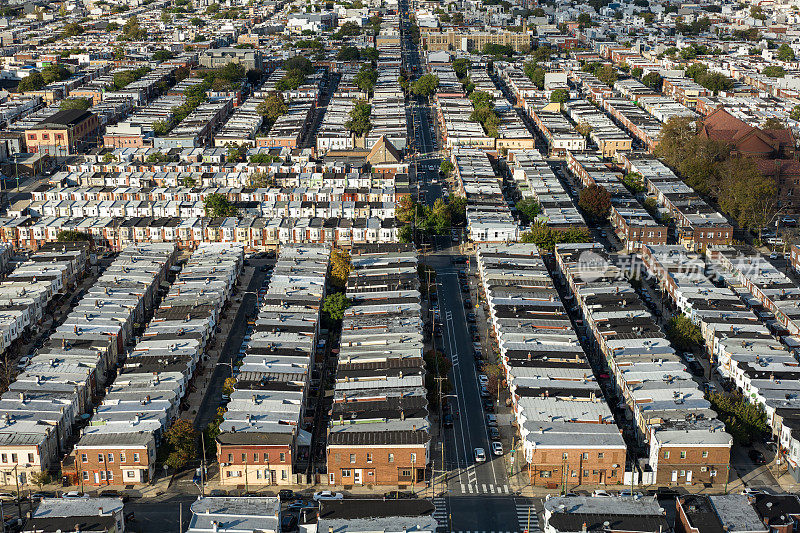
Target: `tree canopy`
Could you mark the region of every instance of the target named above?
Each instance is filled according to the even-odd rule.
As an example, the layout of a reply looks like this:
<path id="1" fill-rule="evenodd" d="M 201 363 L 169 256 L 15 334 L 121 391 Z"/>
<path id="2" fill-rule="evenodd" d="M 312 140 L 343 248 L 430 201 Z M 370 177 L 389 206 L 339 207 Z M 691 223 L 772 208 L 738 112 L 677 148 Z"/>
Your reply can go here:
<path id="1" fill-rule="evenodd" d="M 350 254 L 345 250 L 338 248 L 334 248 L 331 253 L 329 281 L 334 287 L 343 288 L 346 286 L 347 280 L 352 266 Z"/>
<path id="2" fill-rule="evenodd" d="M 237 212 L 236 208 L 225 195 L 218 193 L 212 193 L 206 197 L 204 204 L 204 208 L 206 216 L 214 218 L 236 216 Z"/>
<path id="3" fill-rule="evenodd" d="M 69 98 L 62 101 L 59 106 L 60 109 L 71 109 L 86 110 L 90 108 L 92 104 L 91 99 L 87 98 L 79 97 L 81 98 Z"/>
<path id="4" fill-rule="evenodd" d="M 349 119 L 344 124 L 346 129 L 359 136 L 365 135 L 371 128 L 371 123 L 370 119 L 371 113 L 371 105 L 364 100 L 358 100 L 349 114 Z"/>
<path id="5" fill-rule="evenodd" d="M 580 192 L 578 206 L 586 212 L 590 217 L 600 220 L 608 216 L 611 205 L 611 195 L 604 187 L 594 184 L 584 188 Z"/>
<path id="6" fill-rule="evenodd" d="M 416 80 L 412 85 L 412 91 L 415 95 L 428 96 L 432 95 L 435 92 L 439 85 L 439 77 L 433 74 L 425 74 Z"/>

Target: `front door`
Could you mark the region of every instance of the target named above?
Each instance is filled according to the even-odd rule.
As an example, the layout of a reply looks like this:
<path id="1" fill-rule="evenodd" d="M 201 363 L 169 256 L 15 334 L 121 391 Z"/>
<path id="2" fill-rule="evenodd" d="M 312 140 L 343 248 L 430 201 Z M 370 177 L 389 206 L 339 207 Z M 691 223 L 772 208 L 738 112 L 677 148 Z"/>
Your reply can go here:
<path id="1" fill-rule="evenodd" d="M 677 482 L 678 478 L 678 471 L 674 470 L 676 471 L 672 471 L 672 475 L 671 480 L 673 482 Z"/>
<path id="2" fill-rule="evenodd" d="M 362 470 L 360 469 L 355 469 L 354 472 L 354 482 L 357 486 L 362 484 Z"/>
<path id="3" fill-rule="evenodd" d="M 95 482 L 95 484 L 99 484 L 100 480 L 98 471 L 97 473 L 96 471 L 94 474 Z"/>
<path id="4" fill-rule="evenodd" d="M 692 479 L 692 470 L 688 470 L 686 476 L 686 482 L 687 484 L 691 483 Z"/>

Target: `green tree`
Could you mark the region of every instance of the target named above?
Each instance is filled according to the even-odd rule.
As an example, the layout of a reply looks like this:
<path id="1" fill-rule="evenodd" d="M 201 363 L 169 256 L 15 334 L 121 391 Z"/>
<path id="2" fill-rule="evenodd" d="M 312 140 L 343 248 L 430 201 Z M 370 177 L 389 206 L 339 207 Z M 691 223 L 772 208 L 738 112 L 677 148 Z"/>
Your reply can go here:
<path id="1" fill-rule="evenodd" d="M 606 218 L 610 210 L 611 204 L 611 195 L 604 187 L 596 185 L 591 185 L 580 190 L 578 206 L 584 210 L 587 214 L 595 219 L 600 220 Z"/>
<path id="2" fill-rule="evenodd" d="M 453 164 L 450 160 L 445 158 L 441 161 L 439 170 L 444 177 L 449 177 L 452 172 L 455 168 Z"/>
<path id="3" fill-rule="evenodd" d="M 378 72 L 369 65 L 363 65 L 356 75 L 354 79 L 355 84 L 362 90 L 370 94 L 371 94 L 378 78 Z"/>
<path id="4" fill-rule="evenodd" d="M 70 70 L 61 65 L 52 64 L 42 69 L 42 75 L 46 85 L 52 83 L 68 79 L 72 74 Z"/>
<path id="5" fill-rule="evenodd" d="M 544 84 L 545 70 L 536 63 L 536 61 L 529 61 L 524 63 L 523 68 L 525 74 L 537 88 L 542 89 L 544 88 Z"/>
<path id="6" fill-rule="evenodd" d="M 641 79 L 643 74 L 643 70 L 639 67 L 634 67 L 631 71 L 631 76 L 632 76 L 637 79 Z"/>
<path id="7" fill-rule="evenodd" d="M 592 24 L 592 20 L 590 15 L 587 13 L 580 13 L 577 19 L 578 24 L 579 22 L 579 27 L 584 28 Z"/>
<path id="8" fill-rule="evenodd" d="M 481 52 L 485 55 L 490 55 L 499 58 L 506 57 L 510 58 L 514 55 L 514 51 L 512 47 L 508 45 L 503 45 L 491 43 L 484 44 Z"/>
<path id="9" fill-rule="evenodd" d="M 194 428 L 192 422 L 186 419 L 178 419 L 165 433 L 165 439 L 170 451 L 166 463 L 169 466 L 177 470 L 182 469 L 197 457 L 197 432 Z"/>
<path id="10" fill-rule="evenodd" d="M 568 102 L 570 98 L 569 91 L 566 89 L 557 89 L 552 91 L 550 97 L 550 101 L 556 103 L 564 103 Z"/>
<path id="11" fill-rule="evenodd" d="M 72 22 L 65 25 L 62 33 L 62 37 L 65 38 L 74 37 L 84 33 L 84 28 L 80 24 L 76 22 Z"/>
<path id="12" fill-rule="evenodd" d="M 609 65 L 603 65 L 597 69 L 594 74 L 600 81 L 610 86 L 614 85 L 618 78 L 617 74 L 613 66 Z"/>
<path id="13" fill-rule="evenodd" d="M 175 56 L 171 51 L 162 49 L 153 53 L 152 59 L 156 61 L 166 61 L 171 59 Z"/>
<path id="14" fill-rule="evenodd" d="M 37 91 L 41 89 L 46 85 L 42 76 L 40 72 L 33 72 L 27 76 L 20 81 L 17 88 L 21 92 Z"/>
<path id="15" fill-rule="evenodd" d="M 256 110 L 270 126 L 281 116 L 285 115 L 288 109 L 281 93 L 277 92 L 271 92 L 264 100 L 257 105 Z"/>
<path id="16" fill-rule="evenodd" d="M 752 441 L 756 440 L 769 433 L 769 427 L 766 414 L 761 404 L 751 403 L 739 392 L 731 394 L 713 393 L 709 395 L 708 399 L 712 407 L 717 413 L 719 417 L 725 424 L 726 431 L 732 436 L 735 442 L 741 445 L 749 445 Z"/>
<path id="17" fill-rule="evenodd" d="M 71 109 L 86 110 L 90 108 L 93 102 L 88 98 L 69 98 L 61 102 L 59 106 L 60 109 Z"/>
<path id="18" fill-rule="evenodd" d="M 158 136 L 162 136 L 166 135 L 169 130 L 169 124 L 165 121 L 159 120 L 152 123 L 154 135 Z"/>
<path id="19" fill-rule="evenodd" d="M 404 243 L 411 243 L 413 240 L 413 229 L 411 225 L 405 225 L 400 228 L 398 235 L 399 242 Z"/>
<path id="20" fill-rule="evenodd" d="M 438 76 L 431 74 L 425 74 L 416 80 L 412 85 L 412 91 L 415 95 L 428 96 L 433 95 L 439 85 L 439 80 Z"/>
<path id="21" fill-rule="evenodd" d="M 761 130 L 780 130 L 787 129 L 787 125 L 779 119 L 774 117 L 769 117 L 761 126 Z"/>
<path id="22" fill-rule="evenodd" d="M 324 300 L 322 310 L 324 315 L 330 323 L 336 323 L 341 322 L 344 316 L 346 309 L 351 306 L 351 301 L 346 297 L 344 293 L 336 292 L 326 296 Z"/>
<path id="23" fill-rule="evenodd" d="M 800 105 L 795 105 L 792 109 L 790 113 L 790 117 L 795 120 L 800 120 Z"/>
<path id="24" fill-rule="evenodd" d="M 337 55 L 337 60 L 342 61 L 356 61 L 359 59 L 360 55 L 358 48 L 353 46 L 345 46 L 340 49 Z"/>
<path id="25" fill-rule="evenodd" d="M 662 82 L 662 79 L 658 72 L 650 72 L 642 77 L 642 83 L 647 86 L 651 88 L 656 90 L 660 90 Z"/>
<path id="26" fill-rule="evenodd" d="M 63 230 L 57 233 L 57 242 L 87 242 L 91 241 L 91 237 L 86 233 L 81 232 L 76 230 Z"/>
<path id="27" fill-rule="evenodd" d="M 218 218 L 236 216 L 237 210 L 234 205 L 230 202 L 226 196 L 220 193 L 212 193 L 206 197 L 204 204 L 205 216 L 213 218 Z"/>
<path id="28" fill-rule="evenodd" d="M 351 268 L 351 258 L 349 253 L 345 250 L 338 248 L 334 248 L 331 254 L 329 279 L 331 284 L 335 287 L 343 289 L 346 285 Z"/>
<path id="29" fill-rule="evenodd" d="M 672 316 L 666 325 L 666 333 L 668 338 L 676 349 L 684 351 L 692 351 L 695 347 L 702 346 L 703 338 L 698 326 L 692 323 L 690 319 L 683 314 Z"/>
<path id="30" fill-rule="evenodd" d="M 783 61 L 795 61 L 795 55 L 794 51 L 787 43 L 783 43 L 778 49 L 776 55 L 777 59 Z"/>
<path id="31" fill-rule="evenodd" d="M 371 114 L 371 105 L 363 100 L 358 100 L 349 114 L 349 119 L 344 125 L 346 129 L 359 136 L 363 136 L 370 130 L 371 126 L 370 116 Z"/>
<path id="32" fill-rule="evenodd" d="M 458 78 L 462 79 L 466 78 L 468 72 L 471 66 L 471 61 L 466 58 L 457 58 L 452 62 L 452 66 Z"/>
<path id="33" fill-rule="evenodd" d="M 535 198 L 524 198 L 516 203 L 515 207 L 520 217 L 522 224 L 527 225 L 531 224 L 541 212 L 541 205 Z"/>
<path id="34" fill-rule="evenodd" d="M 786 71 L 783 67 L 776 65 L 770 65 L 763 68 L 762 73 L 766 76 L 773 78 L 782 78 L 786 75 Z"/>
<path id="35" fill-rule="evenodd" d="M 590 234 L 585 230 L 581 229 L 559 230 L 551 228 L 542 223 L 534 223 L 530 230 L 523 232 L 520 238 L 520 242 L 536 244 L 541 250 L 552 251 L 556 244 L 563 243 L 590 242 Z"/>

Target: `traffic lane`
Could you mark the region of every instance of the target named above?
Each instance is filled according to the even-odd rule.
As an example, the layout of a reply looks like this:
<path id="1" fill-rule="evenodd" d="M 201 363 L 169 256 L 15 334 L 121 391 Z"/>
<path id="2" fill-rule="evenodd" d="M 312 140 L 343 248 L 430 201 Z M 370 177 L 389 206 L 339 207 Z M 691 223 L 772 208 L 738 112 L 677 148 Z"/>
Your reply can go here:
<path id="1" fill-rule="evenodd" d="M 444 276 L 442 287 L 446 302 L 451 313 L 450 321 L 452 339 L 451 343 L 452 348 L 457 355 L 459 364 L 453 367 L 454 377 L 458 384 L 458 392 L 463 410 L 460 414 L 459 418 L 468 430 L 466 435 L 465 446 L 465 453 L 472 456 L 468 464 L 474 463 L 474 448 L 483 448 L 487 456 L 491 453 L 488 434 L 477 379 L 472 342 L 467 330 L 465 314 L 458 276 L 454 273 Z M 477 483 L 497 483 L 491 465 L 487 468 L 476 465 L 476 472 L 482 472 L 484 476 L 479 476 Z"/>
<path id="2" fill-rule="evenodd" d="M 461 496 L 450 499 L 450 512 L 452 516 L 451 531 L 519 531 L 514 499 L 510 497 L 480 495 L 478 496 Z"/>

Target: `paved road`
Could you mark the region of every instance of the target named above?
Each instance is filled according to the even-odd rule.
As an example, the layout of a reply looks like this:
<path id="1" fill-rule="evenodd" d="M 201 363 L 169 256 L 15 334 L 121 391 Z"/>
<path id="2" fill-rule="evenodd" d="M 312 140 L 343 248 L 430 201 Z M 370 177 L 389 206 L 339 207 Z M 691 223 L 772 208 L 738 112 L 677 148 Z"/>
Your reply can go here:
<path id="1" fill-rule="evenodd" d="M 231 376 L 231 364 L 242 343 L 247 325 L 246 316 L 255 313 L 257 301 L 257 293 L 265 278 L 266 273 L 260 271 L 261 266 L 266 265 L 269 261 L 265 259 L 251 259 L 250 263 L 255 270 L 244 295 L 232 328 L 226 340 L 217 365 L 214 370 L 208 387 L 195 420 L 195 427 L 202 430 L 214 417 L 221 398 L 223 384 L 226 378 Z"/>

